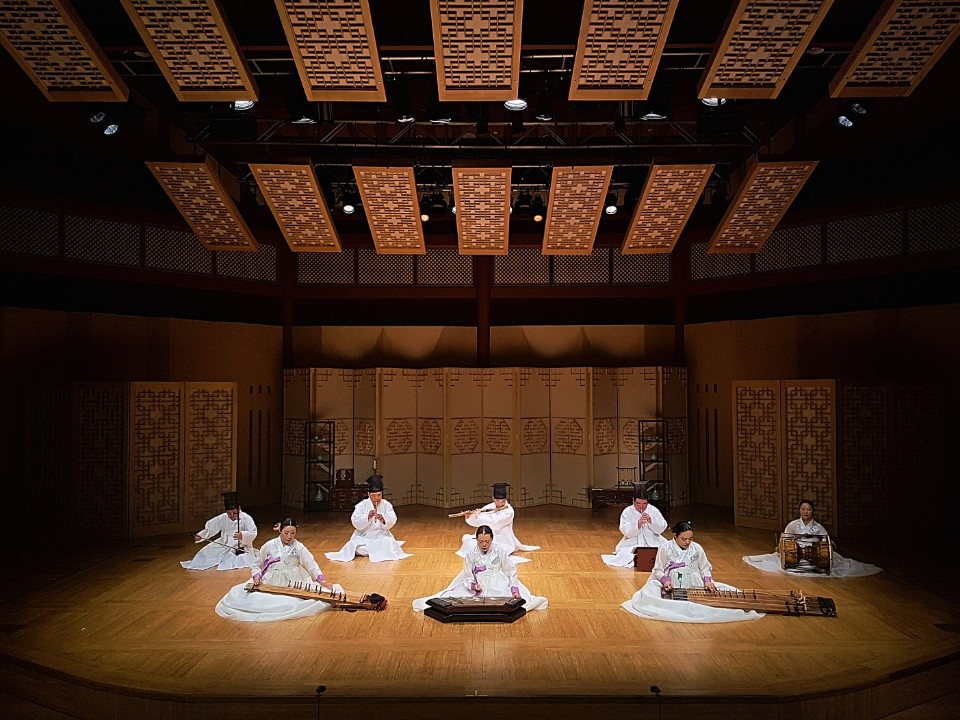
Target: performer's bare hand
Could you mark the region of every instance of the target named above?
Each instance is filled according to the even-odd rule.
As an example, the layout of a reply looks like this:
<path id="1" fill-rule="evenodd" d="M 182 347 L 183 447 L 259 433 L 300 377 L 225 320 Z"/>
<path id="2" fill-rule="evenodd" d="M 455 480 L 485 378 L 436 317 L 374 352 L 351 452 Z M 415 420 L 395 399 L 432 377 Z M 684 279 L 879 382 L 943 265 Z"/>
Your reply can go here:
<path id="1" fill-rule="evenodd" d="M 202 541 L 204 539 L 198 534 L 197 533 L 194 537 L 196 542 L 198 543 Z"/>
<path id="2" fill-rule="evenodd" d="M 513 598 L 520 598 L 521 596 L 519 592 L 513 592 L 512 594 Z"/>
<path id="3" fill-rule="evenodd" d="M 252 579 L 253 584 L 255 587 L 260 585 L 262 581 L 262 577 L 258 575 L 254 575 Z"/>
<path id="4" fill-rule="evenodd" d="M 704 584 L 705 588 L 710 591 L 716 593 L 717 589 L 715 585 L 712 581 L 706 581 Z"/>
<path id="5" fill-rule="evenodd" d="M 372 521 L 377 515 L 376 509 L 372 509 L 372 510 L 368 512 L 368 521 Z"/>
<path id="6" fill-rule="evenodd" d="M 480 509 L 474 509 L 469 512 L 469 516 L 471 517 L 475 517 L 479 515 L 480 513 Z"/>
<path id="7" fill-rule="evenodd" d="M 242 541 L 243 537 L 242 533 L 241 532 L 238 532 L 234 533 L 233 538 L 239 541 Z"/>
<path id="8" fill-rule="evenodd" d="M 673 587 L 672 582 L 668 580 L 662 584 L 663 588 L 667 591 L 672 591 Z"/>

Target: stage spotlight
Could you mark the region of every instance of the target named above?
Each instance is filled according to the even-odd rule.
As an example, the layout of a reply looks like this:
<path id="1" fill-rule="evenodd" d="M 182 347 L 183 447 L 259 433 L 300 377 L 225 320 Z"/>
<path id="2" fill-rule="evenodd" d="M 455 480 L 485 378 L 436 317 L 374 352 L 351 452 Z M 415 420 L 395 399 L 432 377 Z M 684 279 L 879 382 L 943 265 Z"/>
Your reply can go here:
<path id="1" fill-rule="evenodd" d="M 604 204 L 605 205 L 604 212 L 608 215 L 614 215 L 618 212 L 617 197 L 616 193 L 610 192 L 606 196 Z"/>
<path id="2" fill-rule="evenodd" d="M 508 110 L 517 112 L 526 110 L 528 106 L 528 102 L 522 98 L 515 98 L 504 102 L 504 107 Z"/>
<path id="3" fill-rule="evenodd" d="M 422 222 L 428 222 L 430 219 L 430 205 L 428 196 L 425 194 L 421 197 L 420 204 L 420 218 Z"/>
<path id="4" fill-rule="evenodd" d="M 722 106 L 726 104 L 726 99 L 718 97 L 706 97 L 701 99 L 702 104 L 708 107 L 714 108 Z"/>
<path id="5" fill-rule="evenodd" d="M 842 114 L 838 116 L 838 124 L 845 128 L 849 128 L 853 126 L 853 122 L 846 114 Z"/>
<path id="6" fill-rule="evenodd" d="M 254 107 L 254 101 L 250 100 L 239 100 L 231 103 L 230 106 L 231 109 L 238 112 L 243 112 L 248 111 Z"/>
<path id="7" fill-rule="evenodd" d="M 103 111 L 98 111 L 89 118 L 90 122 L 95 124 L 105 121 L 106 115 Z"/>
<path id="8" fill-rule="evenodd" d="M 518 195 L 513 205 L 513 210 L 519 215 L 529 215 L 532 211 L 533 198 L 531 194 L 525 191 L 521 191 Z"/>
<path id="9" fill-rule="evenodd" d="M 533 215 L 533 220 L 538 223 L 543 222 L 545 215 L 545 204 L 543 198 L 539 192 L 533 196 L 531 204 L 531 211 Z"/>
<path id="10" fill-rule="evenodd" d="M 116 124 L 110 124 L 105 127 L 103 134 L 109 136 L 115 135 L 118 131 L 120 127 Z"/>

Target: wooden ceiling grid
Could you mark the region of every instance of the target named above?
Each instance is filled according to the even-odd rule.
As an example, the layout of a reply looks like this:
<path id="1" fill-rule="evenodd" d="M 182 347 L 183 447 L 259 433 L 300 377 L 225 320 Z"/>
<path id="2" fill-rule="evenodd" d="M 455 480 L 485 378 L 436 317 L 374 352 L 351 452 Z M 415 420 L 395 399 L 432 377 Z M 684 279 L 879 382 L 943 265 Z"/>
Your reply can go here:
<path id="1" fill-rule="evenodd" d="M 883 96 L 908 97 L 960 34 L 960 0 L 888 0 L 873 18 L 872 22 L 829 85 L 830 97 L 878 97 Z"/>
<path id="2" fill-rule="evenodd" d="M 250 168 L 267 203 L 290 249 L 295 252 L 339 252 L 342 248 L 340 239 L 312 166 L 308 165 L 250 164 Z"/>
<path id="3" fill-rule="evenodd" d="M 647 178 L 639 201 L 621 247 L 621 254 L 664 254 L 672 251 L 697 204 L 714 168 L 713 164 L 697 165 L 665 165 L 653 166 Z"/>
<path id="4" fill-rule="evenodd" d="M 86 27 L 69 3 L 56 0 L 38 0 L 28 3 L 17 0 L 0 0 L 0 42 L 49 102 L 125 102 L 129 95 L 129 90 Z"/>
<path id="5" fill-rule="evenodd" d="M 718 97 L 730 99 L 772 99 L 777 97 L 814 35 L 834 0 L 791 0 L 787 2 L 772 0 L 740 0 L 739 4 L 730 14 L 720 42 L 714 49 L 711 59 L 698 87 L 698 97 Z"/>
<path id="6" fill-rule="evenodd" d="M 506 255 L 508 251 L 509 232 L 511 168 L 477 168 L 453 167 L 453 178 L 459 253 L 467 255 Z"/>
<path id="7" fill-rule="evenodd" d="M 553 167 L 549 204 L 542 247 L 543 255 L 588 255 L 592 252 L 596 234 L 613 170 L 613 166 Z"/>
<path id="8" fill-rule="evenodd" d="M 209 250 L 239 250 L 254 251 L 258 249 L 257 241 L 219 179 L 213 162 L 209 159 L 202 163 L 156 162 L 146 163 L 201 243 Z"/>
<path id="9" fill-rule="evenodd" d="M 385 102 L 387 98 L 368 0 L 335 0 L 319 3 L 314 0 L 276 0 L 277 8 L 308 100 L 336 102 Z"/>
<path id="10" fill-rule="evenodd" d="M 178 100 L 182 102 L 257 100 L 258 89 L 217 0 L 176 4 L 162 0 L 120 0 Z"/>
<path id="11" fill-rule="evenodd" d="M 519 88 L 521 36 L 523 0 L 431 0 L 430 5 L 432 19 L 439 101 L 443 102 L 470 101 L 501 101 L 518 98 Z"/>
<path id="12" fill-rule="evenodd" d="M 748 168 L 742 184 L 707 246 L 707 253 L 758 253 L 775 229 L 780 220 L 817 165 L 817 161 L 797 161 L 793 162 L 753 162 Z"/>
<path id="13" fill-rule="evenodd" d="M 569 94 L 569 100 L 646 100 L 649 96 L 653 82 L 679 0 L 587 0 L 584 5 Z"/>
<path id="14" fill-rule="evenodd" d="M 354 174 L 377 252 L 383 254 L 422 254 L 426 252 L 425 240 L 421 221 L 414 168 L 379 167 L 371 166 L 353 166 Z"/>

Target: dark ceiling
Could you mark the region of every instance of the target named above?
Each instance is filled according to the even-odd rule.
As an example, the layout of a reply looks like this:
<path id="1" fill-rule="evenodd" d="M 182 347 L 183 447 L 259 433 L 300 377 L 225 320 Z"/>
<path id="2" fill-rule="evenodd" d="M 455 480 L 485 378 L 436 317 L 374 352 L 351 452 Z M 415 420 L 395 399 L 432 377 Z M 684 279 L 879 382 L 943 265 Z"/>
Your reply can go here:
<path id="1" fill-rule="evenodd" d="M 835 213 L 858 204 L 882 204 L 895 197 L 957 191 L 957 126 L 960 105 L 951 99 L 960 76 L 960 48 L 953 44 L 909 97 L 862 98 L 868 112 L 850 128 L 841 128 L 835 118 L 851 101 L 827 97 L 828 85 L 883 3 L 879 0 L 835 0 L 780 96 L 773 100 L 732 100 L 718 110 L 707 109 L 697 98 L 697 86 L 736 2 L 728 0 L 681 0 L 674 18 L 653 87 L 654 97 L 667 97 L 668 119 L 655 121 L 640 119 L 649 106 L 641 102 L 570 102 L 566 99 L 584 4 L 567 0 L 524 0 L 523 9 L 520 94 L 531 99 L 531 107 L 519 116 L 504 109 L 501 102 L 447 104 L 451 125 L 430 124 L 428 114 L 436 108 L 437 85 L 429 1 L 369 0 L 388 102 L 307 103 L 274 0 L 225 0 L 220 4 L 259 86 L 259 103 L 241 118 L 223 103 L 178 102 L 119 0 L 73 0 L 73 6 L 132 92 L 127 104 L 48 102 L 6 51 L 0 53 L 6 100 L 0 105 L 0 129 L 7 141 L 1 183 L 19 191 L 174 214 L 174 207 L 144 162 L 210 157 L 239 181 L 236 200 L 253 228 L 272 225 L 272 217 L 256 201 L 248 162 L 312 163 L 325 192 L 351 177 L 351 165 L 375 159 L 416 166 L 421 183 L 449 183 L 450 165 L 463 161 L 511 164 L 514 184 L 547 182 L 551 165 L 614 164 L 613 184 L 626 188 L 627 204 L 637 197 L 651 163 L 716 163 L 710 189 L 714 204 L 693 214 L 690 227 L 714 222 L 738 172 L 749 159 L 819 160 L 819 165 L 789 210 Z M 362 218 L 337 216 L 336 223 L 347 242 L 366 236 Z M 88 119 L 99 110 L 119 122 L 121 130 L 110 138 Z M 553 101 L 551 122 L 535 121 L 535 98 L 548 90 Z M 407 102 L 418 121 L 408 127 L 397 122 L 398 109 Z M 292 124 L 291 112 L 305 107 L 317 124 Z M 623 227 L 625 212 L 607 229 Z"/>

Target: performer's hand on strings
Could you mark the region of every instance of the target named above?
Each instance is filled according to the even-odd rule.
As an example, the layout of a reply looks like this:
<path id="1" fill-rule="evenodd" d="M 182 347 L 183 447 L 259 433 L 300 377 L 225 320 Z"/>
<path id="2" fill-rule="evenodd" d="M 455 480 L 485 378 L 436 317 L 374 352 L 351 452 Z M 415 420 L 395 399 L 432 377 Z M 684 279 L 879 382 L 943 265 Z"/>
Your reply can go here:
<path id="1" fill-rule="evenodd" d="M 704 583 L 704 587 L 708 590 L 712 592 L 716 593 L 717 591 L 716 585 L 710 580 L 705 579 Z"/>
<path id="2" fill-rule="evenodd" d="M 252 582 L 255 587 L 260 585 L 262 581 L 261 575 L 257 574 L 252 577 Z"/>

